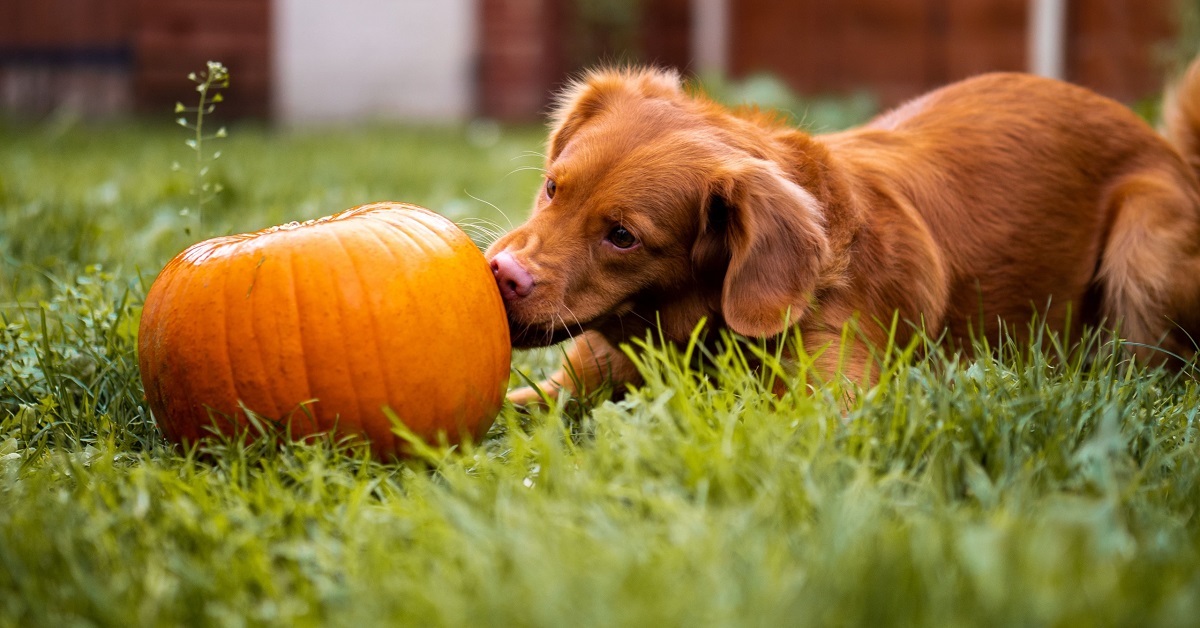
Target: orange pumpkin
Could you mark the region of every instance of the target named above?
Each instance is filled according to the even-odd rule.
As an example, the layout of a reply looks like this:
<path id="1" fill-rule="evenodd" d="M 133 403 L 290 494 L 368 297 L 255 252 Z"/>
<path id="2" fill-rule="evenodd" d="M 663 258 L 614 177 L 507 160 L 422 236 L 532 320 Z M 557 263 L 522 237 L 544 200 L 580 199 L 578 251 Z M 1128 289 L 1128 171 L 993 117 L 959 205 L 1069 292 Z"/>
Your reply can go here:
<path id="1" fill-rule="evenodd" d="M 139 365 L 148 403 L 165 436 L 173 442 L 193 441 L 210 433 L 210 425 L 226 433 L 246 422 L 242 404 L 262 417 L 289 424 L 293 438 L 330 430 L 367 437 L 376 456 L 399 455 L 403 446 L 383 408 L 388 407 L 412 432 L 432 443 L 443 431 L 451 443 L 468 434 L 477 441 L 487 431 L 502 403 L 509 372 L 511 348 L 504 307 L 489 265 L 473 242 L 449 220 L 422 208 L 400 203 L 374 203 L 309 222 L 287 224 L 254 233 L 215 238 L 193 245 L 168 263 L 146 296 L 139 332 Z"/>

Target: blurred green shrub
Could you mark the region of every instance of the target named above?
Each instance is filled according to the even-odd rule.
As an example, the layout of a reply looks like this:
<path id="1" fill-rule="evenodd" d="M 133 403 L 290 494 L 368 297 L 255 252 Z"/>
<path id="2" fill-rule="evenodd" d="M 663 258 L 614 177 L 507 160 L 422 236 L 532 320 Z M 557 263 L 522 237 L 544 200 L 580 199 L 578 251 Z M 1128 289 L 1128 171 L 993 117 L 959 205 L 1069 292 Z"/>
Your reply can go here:
<path id="1" fill-rule="evenodd" d="M 879 112 L 878 100 L 868 92 L 862 91 L 846 96 L 801 96 L 792 91 L 781 79 L 769 73 L 757 73 L 736 81 L 720 75 L 702 75 L 696 81 L 696 86 L 716 101 L 731 107 L 752 106 L 765 111 L 776 111 L 785 116 L 789 122 L 803 127 L 812 132 L 827 132 L 840 130 L 863 123 Z"/>
<path id="2" fill-rule="evenodd" d="M 1190 61 L 1200 53 L 1200 0 L 1175 0 L 1176 38 L 1165 45 L 1160 53 L 1164 64 L 1172 75 L 1182 71 Z"/>

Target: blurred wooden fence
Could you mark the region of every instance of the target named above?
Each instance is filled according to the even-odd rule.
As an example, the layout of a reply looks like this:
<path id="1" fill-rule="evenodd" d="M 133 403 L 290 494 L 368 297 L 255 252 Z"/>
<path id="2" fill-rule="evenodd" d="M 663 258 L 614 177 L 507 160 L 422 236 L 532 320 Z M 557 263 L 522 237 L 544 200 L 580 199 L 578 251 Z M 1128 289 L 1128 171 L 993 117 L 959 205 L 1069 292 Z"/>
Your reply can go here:
<path id="1" fill-rule="evenodd" d="M 0 0 L 0 108 L 44 112 L 65 104 L 91 112 L 160 111 L 192 96 L 184 76 L 213 58 L 231 68 L 233 83 L 226 114 L 268 116 L 271 111 L 272 61 L 271 0 Z M 944 83 L 986 70 L 1026 70 L 1026 0 L 728 0 L 728 68 L 734 78 L 769 71 L 803 93 L 835 93 L 867 89 L 890 105 Z M 590 0 L 477 0 L 477 28 L 463 37 L 477 37 L 476 111 L 503 119 L 536 119 L 544 110 L 551 93 L 571 71 L 603 61 L 648 61 L 692 70 L 692 0 L 628 0 L 603 4 L 623 11 L 597 12 Z M 1164 69 L 1155 53 L 1173 36 L 1175 0 L 1068 0 L 1066 78 L 1129 102 L 1158 92 Z"/>
<path id="2" fill-rule="evenodd" d="M 730 66 L 735 75 L 764 70 L 773 71 L 802 92 L 839 92 L 868 87 L 890 105 L 934 87 L 981 72 L 1027 69 L 1026 46 L 1029 0 L 769 0 L 738 0 L 732 4 L 731 24 L 734 42 Z M 1164 72 L 1154 53 L 1173 35 L 1174 0 L 1067 0 L 1065 78 L 1129 102 L 1160 91 Z"/>
<path id="3" fill-rule="evenodd" d="M 728 70 L 736 78 L 760 72 L 774 73 L 801 93 L 840 93 L 869 89 L 886 105 L 895 104 L 937 86 L 981 72 L 995 70 L 1026 70 L 1028 0 L 728 0 Z M 633 58 L 692 70 L 690 0 L 640 0 L 638 18 L 630 22 L 590 24 L 594 29 L 633 30 L 620 36 L 592 36 L 581 43 L 577 30 L 588 17 L 576 9 L 585 0 L 563 3 L 552 0 L 481 0 L 484 12 L 481 69 L 482 110 L 488 114 L 508 118 L 530 117 L 547 104 L 547 93 L 560 83 L 564 74 L 600 60 L 617 61 Z M 1130 103 L 1161 90 L 1164 66 L 1158 53 L 1174 34 L 1176 0 L 1067 0 L 1066 78 Z M 611 40 L 634 42 L 635 54 L 630 55 L 605 44 Z"/>
<path id="4" fill-rule="evenodd" d="M 65 104 L 73 108 L 102 113 L 113 113 L 126 110 L 132 105 L 132 76 L 129 70 L 133 62 L 133 0 L 0 0 L 0 109 L 43 112 Z"/>
<path id="5" fill-rule="evenodd" d="M 62 106 L 92 114 L 124 113 L 131 110 L 168 113 L 175 101 L 190 102 L 196 95 L 185 77 L 189 72 L 201 70 L 208 59 L 224 61 L 234 78 L 224 114 L 264 116 L 270 111 L 269 20 L 270 0 L 0 0 L 0 108 L 37 114 L 46 113 Z"/>

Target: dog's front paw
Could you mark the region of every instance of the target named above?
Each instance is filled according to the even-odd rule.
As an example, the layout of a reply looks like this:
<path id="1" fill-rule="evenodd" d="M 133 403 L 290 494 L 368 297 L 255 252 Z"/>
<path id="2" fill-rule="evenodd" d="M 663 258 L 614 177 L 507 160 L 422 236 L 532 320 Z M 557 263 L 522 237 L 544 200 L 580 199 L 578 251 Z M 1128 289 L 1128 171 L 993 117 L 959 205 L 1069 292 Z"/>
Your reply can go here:
<path id="1" fill-rule="evenodd" d="M 540 391 L 532 386 L 525 386 L 511 391 L 507 395 L 507 400 L 515 406 L 520 408 L 525 407 L 544 407 L 557 396 L 557 388 L 544 389 Z"/>

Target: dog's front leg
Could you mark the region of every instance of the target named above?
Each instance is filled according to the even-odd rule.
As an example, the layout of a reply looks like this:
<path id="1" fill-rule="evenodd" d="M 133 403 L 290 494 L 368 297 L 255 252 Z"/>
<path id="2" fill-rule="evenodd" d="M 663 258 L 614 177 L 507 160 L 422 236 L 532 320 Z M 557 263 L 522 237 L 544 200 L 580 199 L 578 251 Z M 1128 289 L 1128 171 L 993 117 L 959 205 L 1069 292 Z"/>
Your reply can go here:
<path id="1" fill-rule="evenodd" d="M 518 388 L 508 393 L 508 400 L 519 407 L 544 402 L 543 395 L 550 400 L 556 399 L 562 390 L 577 396 L 597 389 L 607 382 L 611 382 L 614 388 L 619 390 L 626 384 L 638 384 L 641 378 L 635 366 L 622 351 L 597 332 L 586 332 L 576 338 L 567 350 L 562 369 L 536 385 Z"/>
<path id="2" fill-rule="evenodd" d="M 812 363 L 812 371 L 822 384 L 830 383 L 836 379 L 843 378 L 851 383 L 866 387 L 871 386 L 878 377 L 878 373 L 871 369 L 874 365 L 868 342 L 856 336 L 826 331 L 810 331 L 803 334 L 804 351 L 810 356 L 814 356 Z"/>

